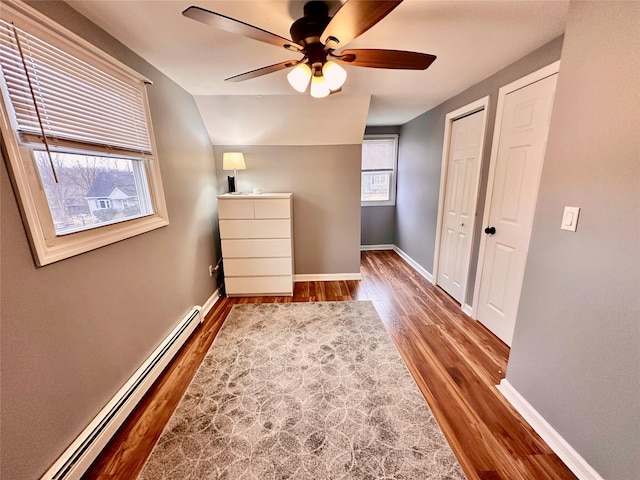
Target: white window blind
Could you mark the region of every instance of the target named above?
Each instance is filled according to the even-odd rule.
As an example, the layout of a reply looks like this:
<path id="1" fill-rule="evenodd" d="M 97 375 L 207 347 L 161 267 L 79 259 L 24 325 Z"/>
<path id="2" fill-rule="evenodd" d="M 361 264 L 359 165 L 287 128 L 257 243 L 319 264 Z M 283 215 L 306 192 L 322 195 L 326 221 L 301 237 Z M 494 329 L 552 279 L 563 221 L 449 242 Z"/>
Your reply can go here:
<path id="1" fill-rule="evenodd" d="M 126 83 L 0 19 L 0 67 L 3 73 L 4 85 L 11 104 L 14 127 L 24 142 L 42 141 L 43 132 L 50 144 L 64 144 L 81 148 L 88 146 L 135 153 L 152 154 L 152 150 L 146 114 L 144 84 L 134 85 Z M 38 110 L 34 106 L 34 96 Z"/>
<path id="2" fill-rule="evenodd" d="M 380 139 L 365 139 L 362 145 L 362 170 L 393 170 L 395 163 L 396 138 L 382 138 Z"/>

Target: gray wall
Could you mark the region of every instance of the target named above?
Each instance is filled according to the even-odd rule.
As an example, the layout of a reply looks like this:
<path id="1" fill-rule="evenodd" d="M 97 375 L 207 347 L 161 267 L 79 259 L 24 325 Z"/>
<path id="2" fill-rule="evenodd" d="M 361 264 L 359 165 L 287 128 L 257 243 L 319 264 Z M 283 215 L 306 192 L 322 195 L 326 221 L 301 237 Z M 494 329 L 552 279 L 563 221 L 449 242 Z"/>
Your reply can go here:
<path id="1" fill-rule="evenodd" d="M 361 245 L 391 245 L 395 244 L 395 206 L 391 205 L 389 206 L 363 206 L 361 209 Z"/>
<path id="2" fill-rule="evenodd" d="M 391 206 L 363 206 L 361 216 L 361 245 L 382 245 L 395 243 L 395 205 Z M 365 135 L 396 134 L 400 133 L 401 126 L 368 126 L 365 130 Z"/>
<path id="3" fill-rule="evenodd" d="M 640 2 L 573 2 L 570 8 L 544 166 L 519 310 L 508 369 L 507 379 L 560 434 L 606 479 L 631 480 L 640 478 L 640 252 L 639 248 L 640 150 L 640 103 L 638 99 L 640 80 Z M 581 207 L 576 233 L 561 231 L 559 227 L 564 205 Z"/>
<path id="4" fill-rule="evenodd" d="M 215 153 L 218 176 L 218 188 L 220 193 L 228 192 L 227 175 L 234 172 L 222 171 L 222 154 L 226 151 L 240 151 L 244 153 L 247 169 L 239 172 L 238 191 L 250 191 L 257 186 L 265 192 L 294 192 L 294 250 L 295 274 L 323 274 L 360 273 L 360 181 L 361 145 L 309 146 L 215 146 Z"/>
<path id="5" fill-rule="evenodd" d="M 0 477 L 7 479 L 31 479 L 40 477 L 194 304 L 202 304 L 216 288 L 207 271 L 208 265 L 216 262 L 217 254 L 214 244 L 216 178 L 212 147 L 192 97 L 149 65 L 63 3 L 53 2 L 35 2 L 34 6 L 150 78 L 154 83 L 148 90 L 170 221 L 169 226 L 40 268 L 35 266 L 4 162 L 0 168 L 1 192 L 1 381 L 1 456 Z"/>
<path id="6" fill-rule="evenodd" d="M 446 114 L 490 94 L 484 152 L 484 161 L 481 178 L 476 226 L 466 301 L 471 302 L 473 292 L 485 195 L 498 92 L 499 88 L 559 59 L 563 37 L 559 37 L 486 79 L 404 125 L 400 133 L 398 179 L 398 191 L 396 211 L 396 245 L 428 271 L 433 272 L 433 258 L 435 243 L 445 119 Z"/>

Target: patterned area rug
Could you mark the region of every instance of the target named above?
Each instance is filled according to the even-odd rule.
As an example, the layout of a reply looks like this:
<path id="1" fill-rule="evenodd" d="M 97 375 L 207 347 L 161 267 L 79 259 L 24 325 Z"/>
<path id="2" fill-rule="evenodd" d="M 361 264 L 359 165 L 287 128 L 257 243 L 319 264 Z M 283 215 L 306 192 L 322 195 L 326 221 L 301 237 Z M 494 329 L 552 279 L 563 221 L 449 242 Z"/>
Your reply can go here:
<path id="1" fill-rule="evenodd" d="M 371 302 L 328 302 L 284 304 L 247 304 L 234 306 L 138 478 L 145 480 L 172 479 L 294 479 L 325 480 L 348 479 L 465 479 L 461 469 L 418 388 L 390 339 Z"/>

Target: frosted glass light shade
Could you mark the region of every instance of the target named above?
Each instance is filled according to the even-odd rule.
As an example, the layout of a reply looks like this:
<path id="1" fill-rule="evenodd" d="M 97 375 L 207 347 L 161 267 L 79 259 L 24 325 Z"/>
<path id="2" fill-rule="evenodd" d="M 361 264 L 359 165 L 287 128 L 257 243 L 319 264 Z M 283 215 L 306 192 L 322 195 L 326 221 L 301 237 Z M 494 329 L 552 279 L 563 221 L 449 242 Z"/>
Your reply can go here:
<path id="1" fill-rule="evenodd" d="M 243 153 L 241 152 L 223 152 L 223 170 L 241 170 L 246 169 Z"/>
<path id="2" fill-rule="evenodd" d="M 306 89 L 312 76 L 310 67 L 306 63 L 301 63 L 291 70 L 287 76 L 288 81 L 293 88 L 299 92 L 304 92 Z"/>
<path id="3" fill-rule="evenodd" d="M 311 82 L 310 95 L 315 98 L 322 98 L 328 96 L 330 92 L 330 90 L 324 77 L 325 76 L 317 76 L 313 75 Z"/>
<path id="4" fill-rule="evenodd" d="M 327 85 L 330 90 L 337 90 L 342 87 L 346 80 L 347 76 L 347 72 L 339 65 L 335 62 L 331 61 L 327 61 L 322 68 L 323 74 L 326 80 Z"/>

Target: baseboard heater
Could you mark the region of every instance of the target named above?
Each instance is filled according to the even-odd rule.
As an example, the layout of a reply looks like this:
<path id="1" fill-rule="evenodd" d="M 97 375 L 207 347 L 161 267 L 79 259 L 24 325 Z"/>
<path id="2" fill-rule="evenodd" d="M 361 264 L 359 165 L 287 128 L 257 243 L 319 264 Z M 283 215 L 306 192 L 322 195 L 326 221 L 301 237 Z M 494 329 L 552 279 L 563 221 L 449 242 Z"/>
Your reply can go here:
<path id="1" fill-rule="evenodd" d="M 189 312 L 124 385 L 43 476 L 41 480 L 79 480 L 137 404 L 202 320 L 202 307 L 196 305 Z"/>

